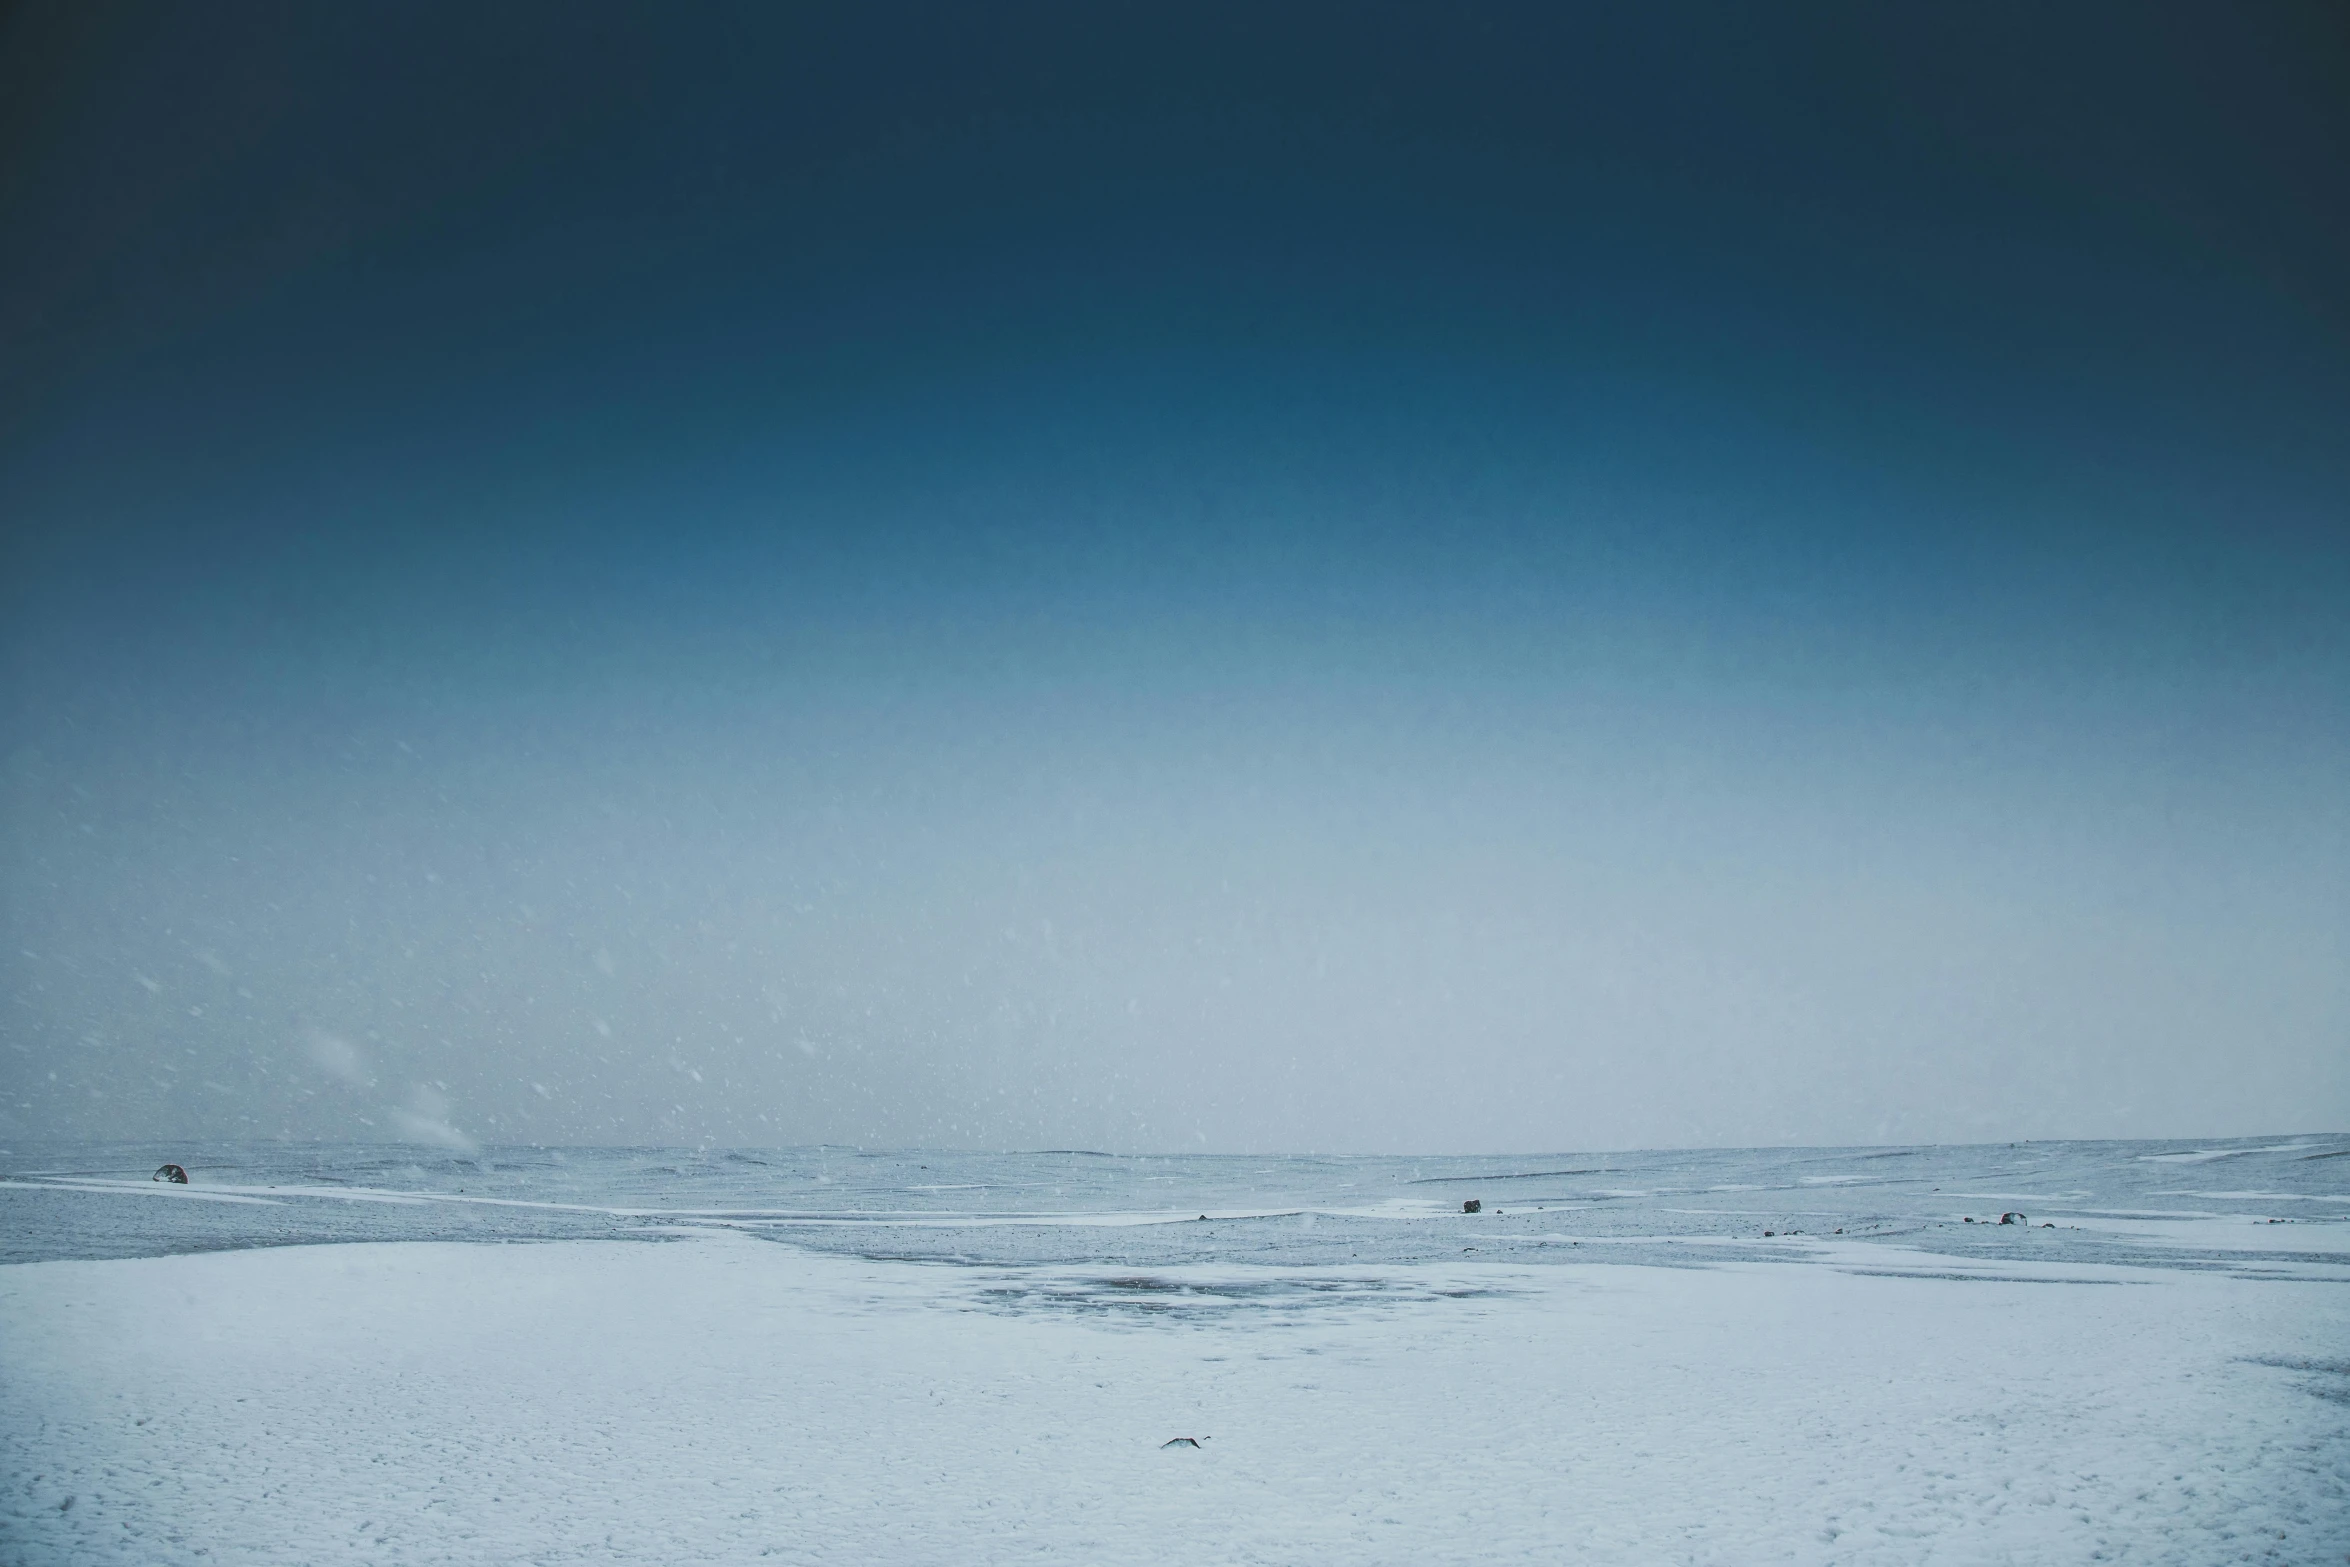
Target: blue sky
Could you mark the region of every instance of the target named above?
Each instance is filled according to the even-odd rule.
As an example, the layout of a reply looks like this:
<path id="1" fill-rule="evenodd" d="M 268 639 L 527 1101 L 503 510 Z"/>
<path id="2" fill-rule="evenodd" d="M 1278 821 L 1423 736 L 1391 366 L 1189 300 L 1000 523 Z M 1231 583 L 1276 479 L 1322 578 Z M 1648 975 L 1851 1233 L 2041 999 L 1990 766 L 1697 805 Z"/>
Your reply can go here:
<path id="1" fill-rule="evenodd" d="M 2324 10 L 1665 10 L 745 8 L 131 12 L 36 5 L 11 18 L 18 127 L 0 175 L 0 507 L 6 514 L 7 1133 L 361 1137 L 408 1120 L 480 1139 L 1411 1150 L 2279 1131 L 2341 1125 L 2350 1105 L 2350 529 L 2350 238 L 2342 29 Z"/>

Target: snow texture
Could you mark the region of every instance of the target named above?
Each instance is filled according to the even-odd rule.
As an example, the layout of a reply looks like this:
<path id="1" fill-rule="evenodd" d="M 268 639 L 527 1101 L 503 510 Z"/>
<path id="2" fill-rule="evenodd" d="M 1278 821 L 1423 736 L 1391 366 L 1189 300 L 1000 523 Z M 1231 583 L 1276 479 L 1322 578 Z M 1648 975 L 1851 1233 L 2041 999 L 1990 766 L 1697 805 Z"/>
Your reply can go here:
<path id="1" fill-rule="evenodd" d="M 1126 1562 L 2317 1563 L 2350 1557 L 2350 1281 L 2336 1216 L 2277 1227 L 2243 1214 L 2105 1219 L 2103 1229 L 1949 1243 L 1824 1236 L 1679 1238 L 1673 1267 L 1656 1239 L 1571 1235 L 1554 1213 L 1496 1261 L 1509 1216 L 1458 1217 L 1457 1186 L 1443 1185 L 1449 1254 L 1422 1256 L 1440 1221 L 1416 1210 L 1386 1221 L 1416 1255 L 1340 1261 L 1319 1252 L 1344 1215 L 1219 1222 L 1098 1207 L 1087 1224 L 1007 1227 L 1033 1255 L 952 1261 L 816 1249 L 737 1215 L 647 1219 L 626 1239 L 284 1245 L 0 1267 L 0 1561 L 11 1563 Z M 199 1183 L 162 1199 L 82 1173 L 52 1201 L 267 1219 L 269 1206 L 206 1202 Z M 1135 1236 L 1224 1231 L 1226 1254 L 1138 1264 L 1122 1253 Z M 932 1211 L 941 1233 L 995 1235 L 962 1209 Z M 387 1192 L 355 1212 L 442 1207 Z M 1264 1251 L 1265 1234 L 1301 1242 L 1301 1256 Z"/>

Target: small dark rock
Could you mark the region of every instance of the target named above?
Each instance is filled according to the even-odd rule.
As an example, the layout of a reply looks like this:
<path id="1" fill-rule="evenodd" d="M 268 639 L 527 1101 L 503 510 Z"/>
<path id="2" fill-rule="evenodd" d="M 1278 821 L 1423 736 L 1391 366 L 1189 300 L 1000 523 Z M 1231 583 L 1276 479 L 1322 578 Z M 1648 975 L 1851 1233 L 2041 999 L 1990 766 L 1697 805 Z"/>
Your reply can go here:
<path id="1" fill-rule="evenodd" d="M 1481 1212 L 1481 1200 L 1471 1199 L 1463 1202 L 1462 1211 L 1466 1214 L 1473 1214 Z"/>
<path id="2" fill-rule="evenodd" d="M 2001 1215 L 1999 1222 L 2002 1225 L 2028 1225 L 2028 1218 L 2021 1212 L 2006 1212 Z"/>
<path id="3" fill-rule="evenodd" d="M 1177 1437 L 1162 1443 L 1162 1450 L 1178 1446 L 1185 1446 L 1195 1449 L 1201 1448 L 1201 1440 L 1189 1437 Z"/>
<path id="4" fill-rule="evenodd" d="M 176 1163 L 166 1163 L 159 1167 L 151 1178 L 153 1181 L 177 1184 L 189 1184 L 189 1178 L 184 1168 Z"/>

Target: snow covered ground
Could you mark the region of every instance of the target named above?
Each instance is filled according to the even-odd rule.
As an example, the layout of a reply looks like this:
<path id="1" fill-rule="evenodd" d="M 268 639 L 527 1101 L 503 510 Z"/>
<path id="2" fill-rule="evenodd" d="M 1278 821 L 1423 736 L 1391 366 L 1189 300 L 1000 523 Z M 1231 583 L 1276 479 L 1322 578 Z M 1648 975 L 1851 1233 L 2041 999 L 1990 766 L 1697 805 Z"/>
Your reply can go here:
<path id="1" fill-rule="evenodd" d="M 210 1150 L 187 1188 L 144 1182 L 123 1150 L 50 1150 L 0 1167 L 0 1237 L 21 1261 L 0 1268 L 0 1564 L 437 1562 L 2177 1563 L 2350 1561 L 2350 1139 L 2218 1145 L 2075 1144 L 1964 1150 L 1778 1150 L 1551 1160 L 1113 1160 L 1094 1155 L 709 1155 L 675 1151 Z M 1977 1222 L 2029 1201 L 2032 1226 Z"/>
<path id="2" fill-rule="evenodd" d="M 789 1562 L 2323 1562 L 2350 1555 L 2350 1291 L 2183 1271 L 2036 1263 L 1891 1266 L 1880 1247 L 1806 1242 L 1807 1260 L 1694 1268 L 1447 1263 L 1361 1269 L 998 1270 L 827 1256 L 721 1229 L 665 1243 L 360 1244 L 16 1266 L 0 1272 L 0 1459 L 9 1475 L 0 1557 L 22 1563 Z"/>

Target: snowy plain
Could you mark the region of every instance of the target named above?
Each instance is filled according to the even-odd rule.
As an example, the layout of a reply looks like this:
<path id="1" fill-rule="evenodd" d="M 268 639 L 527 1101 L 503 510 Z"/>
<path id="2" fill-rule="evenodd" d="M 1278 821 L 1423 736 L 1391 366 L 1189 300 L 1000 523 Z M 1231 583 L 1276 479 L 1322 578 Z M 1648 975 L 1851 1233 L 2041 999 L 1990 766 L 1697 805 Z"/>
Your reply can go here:
<path id="1" fill-rule="evenodd" d="M 128 1149 L 11 1150 L 0 1202 L 14 1262 L 0 1269 L 0 1562 L 66 1562 L 2182 1562 L 2350 1561 L 2350 1138 L 2214 1144 L 2047 1144 L 1968 1150 L 1781 1150 L 1538 1160 L 1112 1160 L 1096 1155 L 715 1154 L 671 1151 L 204 1150 L 185 1189 L 144 1183 Z"/>

